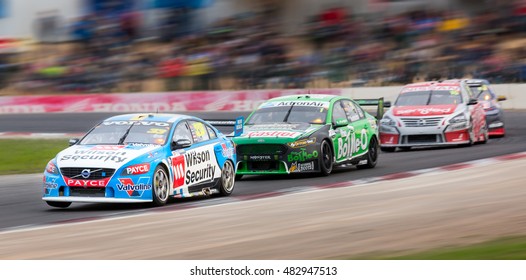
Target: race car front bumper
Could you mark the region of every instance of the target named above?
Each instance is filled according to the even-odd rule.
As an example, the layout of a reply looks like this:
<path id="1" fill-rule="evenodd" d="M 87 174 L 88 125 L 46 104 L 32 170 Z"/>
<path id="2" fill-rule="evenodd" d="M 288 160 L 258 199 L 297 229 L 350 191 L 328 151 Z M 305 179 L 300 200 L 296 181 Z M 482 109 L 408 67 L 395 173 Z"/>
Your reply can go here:
<path id="1" fill-rule="evenodd" d="M 382 147 L 404 147 L 427 146 L 443 146 L 465 144 L 470 143 L 470 137 L 468 129 L 452 130 L 448 130 L 446 126 L 432 126 L 428 127 L 391 127 L 389 131 L 380 131 L 380 143 Z"/>

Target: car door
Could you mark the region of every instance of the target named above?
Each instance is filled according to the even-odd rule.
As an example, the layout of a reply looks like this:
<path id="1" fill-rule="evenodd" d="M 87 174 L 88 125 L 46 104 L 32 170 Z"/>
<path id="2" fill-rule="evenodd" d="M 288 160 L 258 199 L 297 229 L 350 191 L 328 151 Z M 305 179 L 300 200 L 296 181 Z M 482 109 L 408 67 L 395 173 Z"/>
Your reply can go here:
<path id="1" fill-rule="evenodd" d="M 350 159 L 352 155 L 351 150 L 351 140 L 354 133 L 354 129 L 348 120 L 347 115 L 342 105 L 341 101 L 336 101 L 333 106 L 332 111 L 332 131 L 331 129 L 330 134 L 333 144 L 333 148 L 335 156 L 336 162 L 341 162 L 346 161 Z"/>
<path id="2" fill-rule="evenodd" d="M 354 158 L 362 155 L 368 152 L 368 138 L 369 140 L 368 129 L 370 124 L 361 108 L 357 104 L 350 100 L 342 100 L 342 106 L 345 111 L 350 125 L 353 129 L 353 134 L 350 141 L 351 142 L 350 153 L 349 152 L 350 158 Z"/>

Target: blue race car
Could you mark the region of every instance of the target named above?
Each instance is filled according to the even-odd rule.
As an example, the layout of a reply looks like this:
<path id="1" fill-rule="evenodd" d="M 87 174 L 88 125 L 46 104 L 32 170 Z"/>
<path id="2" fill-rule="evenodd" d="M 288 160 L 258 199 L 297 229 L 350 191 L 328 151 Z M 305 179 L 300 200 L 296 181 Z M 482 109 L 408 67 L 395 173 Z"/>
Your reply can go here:
<path id="1" fill-rule="evenodd" d="M 81 139 L 71 139 L 69 148 L 62 151 L 48 163 L 44 172 L 43 187 L 43 199 L 49 206 L 64 208 L 70 206 L 72 202 L 103 203 L 150 203 L 156 206 L 165 205 L 170 197 L 185 197 L 216 194 L 227 196 L 234 190 L 236 153 L 233 142 L 208 123 L 198 118 L 183 115 L 169 114 L 130 114 L 111 117 L 103 121 L 93 128 Z"/>

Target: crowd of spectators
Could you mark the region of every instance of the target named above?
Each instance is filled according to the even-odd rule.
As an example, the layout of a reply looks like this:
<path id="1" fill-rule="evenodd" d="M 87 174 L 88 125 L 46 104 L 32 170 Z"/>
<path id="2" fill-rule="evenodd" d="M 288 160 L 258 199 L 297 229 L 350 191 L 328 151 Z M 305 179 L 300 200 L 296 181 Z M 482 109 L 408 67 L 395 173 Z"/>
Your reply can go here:
<path id="1" fill-rule="evenodd" d="M 23 91 L 82 92 L 134 92 L 144 90 L 144 81 L 153 80 L 161 81 L 166 91 L 271 88 L 289 88 L 402 84 L 420 80 L 462 77 L 486 78 L 496 83 L 526 81 L 526 43 L 520 40 L 526 36 L 526 5 L 504 3 L 497 7 L 489 7 L 483 11 L 469 13 L 458 10 L 418 10 L 392 15 L 385 14 L 355 15 L 343 8 L 336 7 L 325 10 L 306 21 L 303 36 L 291 38 L 281 32 L 282 28 L 277 22 L 267 20 L 274 17 L 274 10 L 243 14 L 221 20 L 204 29 L 190 32 L 178 27 L 185 26 L 189 19 L 188 12 L 177 10 L 159 30 L 158 43 L 147 42 L 154 48 L 140 49 L 144 44 L 139 29 L 141 17 L 136 11 L 114 15 L 88 15 L 76 21 L 71 28 L 77 42 L 65 53 L 28 63 L 15 79 L 16 87 Z"/>

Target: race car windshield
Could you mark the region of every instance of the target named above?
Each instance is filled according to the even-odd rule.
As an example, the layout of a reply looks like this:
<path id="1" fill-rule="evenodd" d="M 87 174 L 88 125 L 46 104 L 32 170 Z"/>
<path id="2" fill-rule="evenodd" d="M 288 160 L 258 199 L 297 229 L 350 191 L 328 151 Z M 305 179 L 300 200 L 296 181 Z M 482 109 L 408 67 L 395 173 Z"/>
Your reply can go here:
<path id="1" fill-rule="evenodd" d="M 460 92 L 452 90 L 451 91 L 445 90 L 439 90 L 437 91 L 420 91 L 408 92 L 400 94 L 395 103 L 396 106 L 411 106 L 434 105 L 461 104 L 462 98 Z"/>
<path id="2" fill-rule="evenodd" d="M 470 87 L 475 94 L 477 95 L 477 99 L 480 101 L 486 101 L 491 100 L 493 96 L 491 92 L 487 86 L 481 85 L 483 86 L 477 85 L 474 86 L 470 85 Z"/>
<path id="3" fill-rule="evenodd" d="M 163 145 L 166 143 L 170 128 L 170 124 L 162 122 L 123 121 L 119 122 L 104 122 L 98 125 L 92 130 L 81 140 L 80 144 L 87 145 L 115 145 L 136 143 L 139 144 L 146 144 Z"/>
<path id="4" fill-rule="evenodd" d="M 328 108 L 312 106 L 303 106 L 293 105 L 291 106 L 270 107 L 258 109 L 250 118 L 247 122 L 248 125 L 251 125 L 265 123 L 281 123 L 285 122 L 290 123 L 300 123 L 321 124 L 325 123 Z"/>

